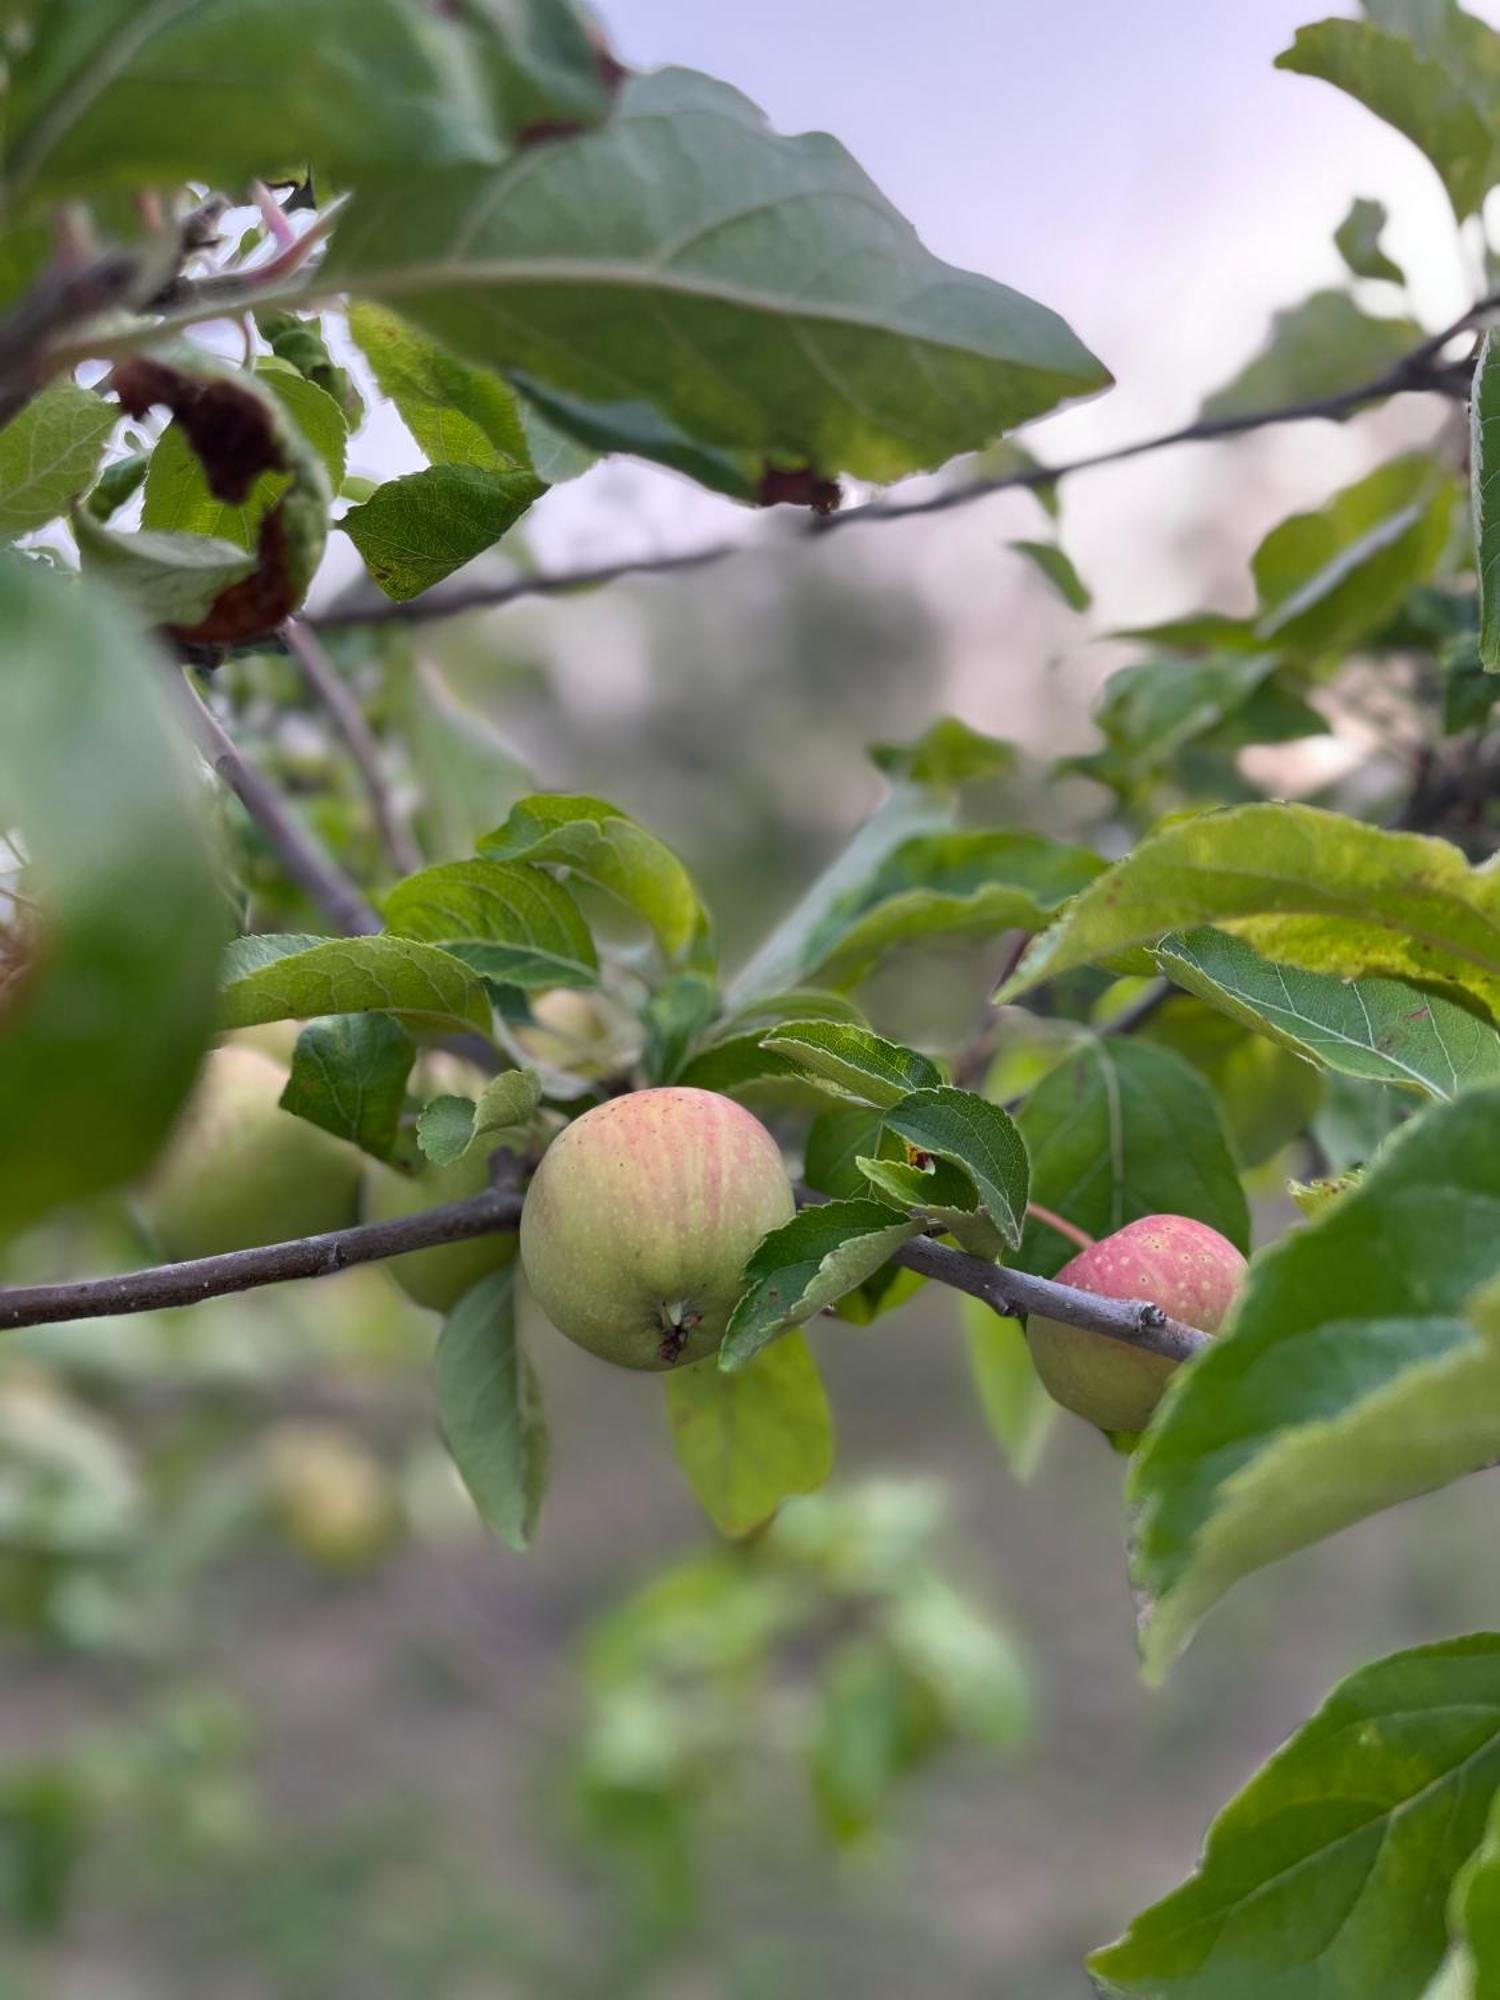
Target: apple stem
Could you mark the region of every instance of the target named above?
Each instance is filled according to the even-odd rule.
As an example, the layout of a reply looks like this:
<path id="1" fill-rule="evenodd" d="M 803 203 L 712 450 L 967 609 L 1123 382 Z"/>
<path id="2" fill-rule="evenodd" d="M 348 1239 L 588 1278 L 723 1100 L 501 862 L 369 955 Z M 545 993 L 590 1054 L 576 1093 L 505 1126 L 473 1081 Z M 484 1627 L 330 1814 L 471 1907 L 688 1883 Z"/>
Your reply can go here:
<path id="1" fill-rule="evenodd" d="M 1048 1208 L 1035 1202 L 1028 1202 L 1026 1212 L 1028 1216 L 1067 1238 L 1084 1251 L 1095 1246 L 1097 1239 Z"/>

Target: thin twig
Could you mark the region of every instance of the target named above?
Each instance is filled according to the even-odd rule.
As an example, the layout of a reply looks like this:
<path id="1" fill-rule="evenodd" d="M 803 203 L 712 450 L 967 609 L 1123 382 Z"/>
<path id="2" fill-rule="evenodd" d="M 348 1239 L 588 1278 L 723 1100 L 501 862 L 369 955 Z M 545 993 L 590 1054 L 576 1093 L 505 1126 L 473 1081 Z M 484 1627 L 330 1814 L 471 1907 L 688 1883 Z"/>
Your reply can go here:
<path id="1" fill-rule="evenodd" d="M 22 1288 L 0 1289 L 0 1330 L 74 1320 L 180 1307 L 281 1282 L 328 1277 L 355 1265 L 387 1259 L 413 1251 L 516 1228 L 523 1198 L 513 1191 L 495 1188 L 468 1199 L 390 1221 L 366 1223 L 300 1239 L 110 1276 Z"/>
<path id="2" fill-rule="evenodd" d="M 317 636 L 300 618 L 289 620 L 282 631 L 288 647 L 301 666 L 310 686 L 329 712 L 332 721 L 356 765 L 385 848 L 399 873 L 406 876 L 422 868 L 423 858 L 394 801 L 383 766 L 381 749 L 360 705 Z"/>
<path id="3" fill-rule="evenodd" d="M 277 854 L 289 876 L 322 908 L 339 931 L 347 935 L 365 935 L 381 931 L 381 919 L 356 886 L 336 865 L 312 834 L 299 823 L 269 779 L 246 759 L 182 674 L 173 670 L 170 681 L 177 690 L 188 730 L 211 768 L 229 786 Z"/>
<path id="4" fill-rule="evenodd" d="M 915 518 L 960 508 L 1003 492 L 1052 486 L 1078 473 L 1107 467 L 1179 445 L 1222 441 L 1270 427 L 1340 416 L 1403 391 L 1450 393 L 1456 384 L 1450 372 L 1433 366 L 1447 344 L 1500 306 L 1499 290 L 1486 296 L 1379 376 L 1358 387 L 1271 408 L 1198 420 L 1156 435 L 1052 465 L 1025 466 L 987 479 L 971 480 L 920 497 L 880 499 L 825 516 L 809 516 L 798 529 L 799 538 L 814 539 L 854 526 Z M 491 584 L 478 583 L 404 602 L 336 605 L 309 622 L 322 629 L 442 619 L 478 609 L 495 609 L 528 597 L 559 595 L 632 577 L 669 574 L 715 564 L 765 544 L 726 538 L 678 554 L 622 560 L 558 572 L 536 572 Z"/>

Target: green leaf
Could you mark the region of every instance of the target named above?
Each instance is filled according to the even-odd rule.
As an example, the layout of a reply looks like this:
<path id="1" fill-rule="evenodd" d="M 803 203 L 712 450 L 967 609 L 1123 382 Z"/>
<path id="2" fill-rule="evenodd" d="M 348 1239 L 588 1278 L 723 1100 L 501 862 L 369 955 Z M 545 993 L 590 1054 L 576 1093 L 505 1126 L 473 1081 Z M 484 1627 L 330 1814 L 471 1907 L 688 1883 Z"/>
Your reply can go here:
<path id="1" fill-rule="evenodd" d="M 703 973 L 688 971 L 673 976 L 653 992 L 642 1015 L 647 1032 L 643 1060 L 648 1083 L 662 1084 L 676 1081 L 685 1064 L 691 1045 L 718 1013 L 719 994 L 716 982 Z"/>
<path id="2" fill-rule="evenodd" d="M 408 677 L 401 706 L 402 723 L 422 795 L 420 822 L 424 851 L 440 860 L 469 856 L 482 833 L 496 824 L 515 802 L 533 789 L 529 771 L 487 717 L 459 702 L 431 662 L 418 659 Z"/>
<path id="3" fill-rule="evenodd" d="M 823 1386 L 804 1336 L 794 1330 L 757 1356 L 750 1365 L 728 1374 L 712 1360 L 669 1372 L 663 1384 L 675 1453 L 698 1499 L 721 1532 L 734 1536 L 746 1535 L 772 1516 L 785 1499 L 820 1487 L 831 1471 L 833 1450 L 832 1420 Z"/>
<path id="4" fill-rule="evenodd" d="M 732 1096 L 767 1081 L 797 1081 L 804 1078 L 803 1070 L 786 1056 L 767 1046 L 758 1031 L 744 1035 L 725 1038 L 694 1054 L 674 1079 L 681 1086 L 714 1091 L 720 1094 Z"/>
<path id="5" fill-rule="evenodd" d="M 1173 659 L 1143 662 L 1126 667 L 1109 676 L 1094 719 L 1108 746 L 1102 751 L 1064 759 L 1058 768 L 1092 777 L 1127 797 L 1164 770 L 1184 748 L 1217 730 L 1243 711 L 1276 670 L 1278 662 L 1274 654 L 1223 654 L 1194 660 Z M 1326 726 L 1309 710 L 1313 730 Z"/>
<path id="6" fill-rule="evenodd" d="M 1345 652 L 1388 620 L 1415 585 L 1429 577 L 1446 547 L 1455 498 L 1453 480 L 1444 467 L 1423 454 L 1411 454 L 1387 463 L 1335 495 L 1325 508 L 1286 519 L 1262 541 L 1251 563 L 1261 603 L 1257 632 L 1280 649 L 1313 656 Z"/>
<path id="7" fill-rule="evenodd" d="M 605 127 L 561 145 L 526 151 L 501 168 L 393 180 L 358 196 L 323 270 L 328 283 L 391 304 L 456 352 L 503 371 L 517 370 L 595 405 L 639 398 L 705 444 L 883 481 L 937 464 L 1073 396 L 1106 387 L 1108 375 L 1055 314 L 1000 286 L 934 260 L 838 145 L 827 137 L 779 138 L 737 91 L 682 70 L 629 78 Z"/>
<path id="8" fill-rule="evenodd" d="M 760 1033 L 789 1021 L 822 1020 L 867 1026 L 867 1021 L 857 1002 L 845 994 L 815 987 L 802 987 L 752 1000 L 725 1017 L 716 1025 L 711 1041 L 722 1041 L 737 1033 L 757 1027 Z"/>
<path id="9" fill-rule="evenodd" d="M 144 449 L 135 449 L 116 459 L 103 468 L 83 504 L 96 521 L 106 522 L 140 490 L 149 468 L 151 453 Z"/>
<path id="10" fill-rule="evenodd" d="M 1412 141 L 1427 157 L 1439 175 L 1458 219 L 1477 211 L 1496 178 L 1496 149 L 1489 107 L 1443 59 L 1420 50 L 1413 41 L 1370 23 L 1339 19 L 1322 21 L 1297 30 L 1292 47 L 1276 57 L 1276 67 L 1325 80 L 1353 97 Z"/>
<path id="11" fill-rule="evenodd" d="M 416 1134 L 418 1146 L 423 1156 L 437 1166 L 446 1166 L 461 1158 L 467 1150 L 474 1131 L 476 1105 L 474 1100 L 455 1094 L 444 1094 L 429 1100 L 417 1119 Z"/>
<path id="12" fill-rule="evenodd" d="M 482 1518 L 513 1549 L 524 1552 L 533 1539 L 547 1482 L 548 1438 L 538 1378 L 516 1330 L 514 1266 L 487 1276 L 465 1294 L 444 1322 L 436 1353 L 438 1411 L 444 1437 L 455 1464 Z"/>
<path id="13" fill-rule="evenodd" d="M 1066 606 L 1077 613 L 1087 612 L 1092 602 L 1091 593 L 1065 551 L 1057 543 L 1020 539 L 1008 543 L 1011 550 L 1027 558 Z"/>
<path id="14" fill-rule="evenodd" d="M 1026 1146 L 1017 1125 L 1004 1110 L 972 1092 L 946 1085 L 914 1091 L 885 1113 L 884 1126 L 918 1151 L 959 1167 L 973 1183 L 983 1209 L 1009 1248 L 1021 1243 L 1028 1197 L 1029 1168 Z"/>
<path id="15" fill-rule="evenodd" d="M 779 1337 L 828 1308 L 883 1266 L 898 1247 L 920 1232 L 920 1223 L 881 1202 L 856 1198 L 811 1206 L 761 1240 L 745 1267 L 746 1289 L 731 1317 L 718 1357 L 721 1370 L 738 1371 Z"/>
<path id="16" fill-rule="evenodd" d="M 1208 923 L 1234 932 L 1285 963 L 1347 975 L 1386 974 L 1455 996 L 1492 1014 L 1500 1013 L 1500 875 L 1469 867 L 1459 850 L 1438 839 L 1384 830 L 1301 805 L 1257 804 L 1183 820 L 1149 837 L 1073 902 L 1032 947 L 999 996 L 1005 1000 L 1083 964 L 1130 960 L 1171 932 Z"/>
<path id="17" fill-rule="evenodd" d="M 478 1146 L 487 1154 L 506 1142 L 520 1143 L 542 1099 L 542 1083 L 534 1071 L 510 1069 L 489 1080 L 476 1101 L 456 1095 L 437 1096 L 425 1106 L 417 1127 L 418 1144 L 424 1156 L 438 1166 L 450 1165 Z"/>
<path id="18" fill-rule="evenodd" d="M 1281 965 L 1262 956 L 1243 939 L 1205 927 L 1165 938 L 1155 954 L 1160 968 L 1175 983 L 1312 1062 L 1351 1076 L 1389 1083 L 1436 1098 L 1449 1098 L 1470 1087 L 1500 1082 L 1500 1033 L 1464 1008 L 1395 980 L 1349 980 Z"/>
<path id="19" fill-rule="evenodd" d="M 1011 742 L 979 732 L 958 718 L 943 715 L 910 744 L 879 743 L 868 746 L 872 763 L 894 782 L 903 781 L 938 788 L 953 788 L 967 783 L 1013 772 L 1018 762 L 1016 748 Z"/>
<path id="20" fill-rule="evenodd" d="M 878 1823 L 889 1793 L 901 1776 L 940 1746 L 945 1732 L 928 1695 L 893 1652 L 874 1637 L 857 1637 L 840 1647 L 825 1678 L 810 1751 L 812 1786 L 824 1832 L 833 1841 L 848 1845 L 867 1837 Z"/>
<path id="21" fill-rule="evenodd" d="M 1377 380 L 1418 347 L 1425 335 L 1415 320 L 1369 315 L 1344 291 L 1317 292 L 1299 305 L 1274 315 L 1267 344 L 1229 384 L 1206 399 L 1199 414 L 1204 419 L 1232 417 L 1333 396 Z M 1336 413 L 1339 421 L 1355 412 Z"/>
<path id="22" fill-rule="evenodd" d="M 1479 600 L 1479 656 L 1489 672 L 1500 671 L 1500 507 L 1497 503 L 1496 484 L 1500 477 L 1500 353 L 1492 330 L 1486 332 L 1476 366 L 1471 401 L 1471 472 L 1472 518 Z"/>
<path id="23" fill-rule="evenodd" d="M 1355 1672 L 1269 1762 L 1213 1825 L 1194 1878 L 1136 1920 L 1125 1939 L 1091 1958 L 1090 1971 L 1110 2000 L 1249 2000 L 1328 2000 L 1337 1993 L 1365 2000 L 1414 2000 L 1439 1965 L 1446 1943 L 1445 1909 L 1451 1881 L 1481 1837 L 1500 1776 L 1500 1637 L 1481 1634 L 1395 1655 Z"/>
<path id="24" fill-rule="evenodd" d="M 583 9 L 571 0 L 459 0 L 458 14 L 481 32 L 480 47 L 507 133 L 516 143 L 536 143 L 600 124 L 611 110 L 612 94 Z"/>
<path id="25" fill-rule="evenodd" d="M 558 432 L 585 445 L 593 456 L 608 453 L 632 454 L 682 472 L 707 488 L 744 501 L 760 500 L 761 486 L 752 455 L 706 446 L 642 399 L 600 403 L 565 394 L 524 371 L 511 370 L 511 379 L 524 396 L 528 407 Z"/>
<path id="26" fill-rule="evenodd" d="M 372 579 L 393 601 L 407 602 L 442 581 L 494 545 L 546 489 L 531 472 L 493 473 L 462 465 L 437 465 L 387 481 L 364 503 L 345 512 L 338 524 L 354 543 Z"/>
<path id="27" fill-rule="evenodd" d="M 942 1072 L 928 1057 L 885 1040 L 860 1027 L 832 1022 L 811 1021 L 784 1024 L 762 1038 L 762 1045 L 791 1062 L 796 1068 L 839 1096 L 878 1107 L 888 1107 L 914 1091 L 942 1084 Z"/>
<path id="28" fill-rule="evenodd" d="M 0 432 L 0 536 L 11 539 L 37 529 L 62 514 L 94 482 L 108 437 L 121 417 L 119 406 L 68 382 L 54 384 L 33 398 Z"/>
<path id="29" fill-rule="evenodd" d="M 302 935 L 254 935 L 234 940 L 226 955 L 225 982 L 221 997 L 220 1026 L 230 1030 L 283 1019 L 310 1019 L 331 1014 L 384 1011 L 427 1022 L 476 1028 L 487 1034 L 492 1023 L 489 1002 L 479 977 L 458 959 L 431 945 L 392 935 L 332 939 Z"/>
<path id="30" fill-rule="evenodd" d="M 153 624 L 194 625 L 206 616 L 223 590 L 253 573 L 257 558 L 233 542 L 193 534 L 156 531 L 120 532 L 102 525 L 86 508 L 75 510 L 73 523 L 83 569 L 106 580 L 133 604 L 140 616 Z"/>
<path id="31" fill-rule="evenodd" d="M 1390 1139 L 1349 1192 L 1256 1259 L 1229 1332 L 1175 1381 L 1139 1453 L 1129 1489 L 1136 1516 L 1135 1572 L 1151 1603 L 1144 1644 L 1149 1670 L 1162 1671 L 1207 1609 L 1240 1577 L 1356 1521 L 1491 1462 L 1500 1454 L 1500 1320 L 1492 1294 L 1475 1299 L 1500 1273 L 1500 1091 L 1488 1088 L 1433 1107 Z"/>
<path id="32" fill-rule="evenodd" d="M 1243 1250 L 1249 1243 L 1249 1218 L 1245 1197 L 1211 1091 L 1198 1075 L 1175 1055 L 1146 1043 L 1118 1038 L 1085 1043 L 1047 1074 L 1030 1095 L 1017 1120 L 1032 1163 L 1030 1197 L 1097 1239 L 1149 1214 L 1177 1213 L 1207 1223 Z M 1036 1220 L 1029 1222 L 1016 1263 L 1026 1270 L 1051 1276 L 1076 1254 L 1077 1245 Z"/>
<path id="33" fill-rule="evenodd" d="M 1484 1840 L 1459 1874 L 1450 1903 L 1450 1928 L 1460 1940 L 1454 1950 L 1460 1962 L 1461 1982 L 1450 1992 L 1450 2000 L 1495 2000 L 1500 1993 L 1500 1796 L 1492 1806 Z"/>
<path id="34" fill-rule="evenodd" d="M 1365 198 L 1356 198 L 1335 233 L 1334 241 L 1346 265 L 1353 275 L 1373 280 L 1385 280 L 1405 286 L 1405 273 L 1383 250 L 1380 240 L 1388 221 L 1388 212 L 1381 202 Z"/>
<path id="35" fill-rule="evenodd" d="M 338 494 L 345 478 L 349 425 L 348 417 L 332 393 L 301 373 L 288 362 L 274 356 L 260 358 L 255 365 L 255 379 L 274 393 L 293 425 L 319 458 L 327 475 L 330 493 Z"/>
<path id="36" fill-rule="evenodd" d="M 872 878 L 900 845 L 915 834 L 953 828 L 954 804 L 946 789 L 902 779 L 876 811 L 859 826 L 850 840 L 760 946 L 729 987 L 730 1004 L 740 1009 L 764 996 L 808 980 L 819 940 L 844 928 L 848 911 L 862 907 Z"/>
<path id="37" fill-rule="evenodd" d="M 299 1035 L 293 1054 L 289 1078 L 280 1100 L 282 1108 L 356 1145 L 377 1159 L 389 1160 L 394 1149 L 409 1074 L 415 1057 L 415 1045 L 404 1027 L 388 1014 L 376 1012 L 339 1015 L 311 1022 Z"/>
<path id="38" fill-rule="evenodd" d="M 819 978 L 849 986 L 863 979 L 889 951 L 937 939 L 994 938 L 1007 929 L 1041 930 L 1059 906 L 1097 876 L 1105 865 L 1088 850 L 1037 835 L 983 830 L 918 835 L 899 846 L 861 887 L 807 939 L 806 964 Z"/>
<path id="39" fill-rule="evenodd" d="M 430 465 L 467 467 L 494 473 L 533 471 L 532 461 L 515 394 L 497 374 L 457 359 L 395 314 L 368 302 L 356 302 L 349 311 L 350 333 L 365 356 L 383 394 L 390 399 Z"/>
<path id="40" fill-rule="evenodd" d="M 0 827 L 16 837 L 29 859 L 18 880 L 9 851 L 0 850 L 0 1233 L 117 1184 L 144 1169 L 159 1148 L 188 1090 L 212 1028 L 218 952 L 225 927 L 214 854 L 197 780 L 164 697 L 162 662 L 136 636 L 120 601 L 87 581 L 62 581 L 28 563 L 0 563 L 0 620 L 8 656 L 0 680 Z M 12 888 L 34 900 L 39 931 L 34 933 Z"/>
<path id="41" fill-rule="evenodd" d="M 592 797 L 537 793 L 515 804 L 503 826 L 479 840 L 479 852 L 490 859 L 561 865 L 605 889 L 632 908 L 647 922 L 669 957 L 680 957 L 706 933 L 707 919 L 688 871 L 663 843 L 614 806 Z"/>
<path id="42" fill-rule="evenodd" d="M 1028 1481 L 1034 1473 L 1059 1407 L 1040 1383 L 1020 1321 L 999 1316 L 981 1300 L 961 1295 L 958 1302 L 973 1380 L 988 1427 L 1006 1455 L 1018 1479 Z"/>
<path id="43" fill-rule="evenodd" d="M 1319 1069 L 1287 1046 L 1245 1026 L 1231 1014 L 1186 993 L 1170 995 L 1136 1030 L 1137 1035 L 1181 1058 L 1203 1078 L 1213 1094 L 1232 1153 L 1242 1169 L 1252 1169 L 1272 1159 L 1292 1141 L 1308 1132 L 1324 1107 L 1328 1082 Z"/>
<path id="44" fill-rule="evenodd" d="M 1001 1233 L 983 1209 L 972 1178 L 950 1162 L 928 1158 L 919 1165 L 904 1156 L 891 1158 L 882 1152 L 859 1156 L 854 1163 L 871 1193 L 903 1212 L 908 1212 L 925 1225 L 936 1225 L 969 1253 L 989 1261 L 1000 1258 L 1006 1246 Z"/>
<path id="45" fill-rule="evenodd" d="M 567 889 L 540 868 L 528 864 L 475 860 L 439 864 L 404 880 L 385 899 L 383 913 L 387 927 L 394 934 L 440 944 L 487 977 L 524 990 L 558 987 L 588 987 L 598 984 L 598 957 L 584 917 Z"/>
<path id="46" fill-rule="evenodd" d="M 391 173 L 404 165 L 494 160 L 500 152 L 460 36 L 437 16 L 394 0 L 320 0 L 317 35 L 309 36 L 298 0 L 262 0 L 250 7 L 219 0 L 181 0 L 143 10 L 139 0 L 46 0 L 28 47 L 11 65 L 4 168 L 12 213 L 25 202 L 51 203 L 112 188 L 174 187 L 189 181 L 238 188 L 253 174 L 272 177 L 292 160 L 313 159 L 344 181 Z"/>
<path id="47" fill-rule="evenodd" d="M 860 1156 L 879 1155 L 884 1126 L 882 1111 L 872 1106 L 848 1102 L 831 1103 L 812 1120 L 805 1144 L 803 1177 L 813 1190 L 840 1199 L 868 1197 L 868 1179 L 859 1164 Z"/>

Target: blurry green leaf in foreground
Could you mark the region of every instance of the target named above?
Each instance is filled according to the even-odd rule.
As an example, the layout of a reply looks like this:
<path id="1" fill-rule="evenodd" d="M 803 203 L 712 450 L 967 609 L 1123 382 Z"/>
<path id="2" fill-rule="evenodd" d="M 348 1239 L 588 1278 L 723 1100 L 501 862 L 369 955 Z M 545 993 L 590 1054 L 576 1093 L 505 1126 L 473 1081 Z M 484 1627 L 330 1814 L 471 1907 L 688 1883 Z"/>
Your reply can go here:
<path id="1" fill-rule="evenodd" d="M 1373 1513 L 1489 1465 L 1500 1455 L 1500 1319 L 1494 1282 L 1500 1277 L 1500 1090 L 1490 1087 L 1432 1107 L 1391 1139 L 1349 1191 L 1256 1258 L 1229 1331 L 1175 1380 L 1134 1464 L 1129 1493 L 1135 1517 L 1134 1573 L 1147 1606 L 1144 1647 L 1149 1670 L 1164 1670 L 1207 1609 L 1243 1576 Z"/>
<path id="2" fill-rule="evenodd" d="M 1476 1085 L 1500 1082 L 1500 1032 L 1465 1008 L 1397 981 L 1381 979 L 1350 980 L 1279 965 L 1261 955 L 1246 940 L 1207 927 L 1165 937 L 1155 954 L 1162 970 L 1175 983 L 1321 1066 L 1445 1098 Z"/>
<path id="3" fill-rule="evenodd" d="M 1258 804 L 1183 819 L 1154 834 L 1074 899 L 1030 949 L 999 997 L 1007 1000 L 1060 973 L 1088 963 L 1148 970 L 1144 949 L 1157 946 L 1167 933 L 1208 924 L 1237 933 L 1279 961 L 1349 977 L 1378 973 L 1419 983 L 1500 1016 L 1500 874 L 1471 868 L 1458 848 L 1435 838 L 1381 829 L 1302 805 Z"/>
<path id="4" fill-rule="evenodd" d="M 831 1471 L 833 1450 L 832 1420 L 824 1388 L 803 1334 L 794 1330 L 770 1345 L 745 1367 L 726 1374 L 713 1359 L 669 1372 L 663 1382 L 675 1453 L 699 1500 L 721 1533 L 745 1535 L 775 1514 L 784 1499 L 819 1487 Z"/>
<path id="5" fill-rule="evenodd" d="M 1364 2000 L 1422 2000 L 1447 1947 L 1447 1906 L 1453 1878 L 1480 1841 L 1500 1779 L 1500 1635 L 1482 1634 L 1400 1653 L 1355 1672 L 1269 1762 L 1212 1826 L 1198 1869 L 1189 1882 L 1136 1919 L 1124 1940 L 1092 1957 L 1090 1969 L 1109 2000 L 1256 2000 L 1327 2000 L 1345 1994 Z"/>
<path id="6" fill-rule="evenodd" d="M 87 583 L 65 582 L 9 560 L 0 566 L 0 618 L 7 656 L 0 678 L 0 1233 L 121 1181 L 150 1162 L 186 1093 L 212 1028 L 218 958 L 225 922 L 199 790 L 160 685 L 166 669 L 132 633 L 122 604 Z"/>

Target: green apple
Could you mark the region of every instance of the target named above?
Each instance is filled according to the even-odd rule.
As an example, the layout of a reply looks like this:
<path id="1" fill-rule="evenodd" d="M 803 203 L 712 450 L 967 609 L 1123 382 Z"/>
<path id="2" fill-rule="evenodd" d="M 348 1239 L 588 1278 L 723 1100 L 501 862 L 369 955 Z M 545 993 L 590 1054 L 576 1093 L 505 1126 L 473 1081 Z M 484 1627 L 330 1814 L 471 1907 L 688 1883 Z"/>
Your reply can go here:
<path id="1" fill-rule="evenodd" d="M 291 1420 L 276 1427 L 263 1441 L 261 1452 L 267 1495 L 279 1524 L 296 1549 L 317 1563 L 336 1570 L 362 1567 L 386 1550 L 396 1527 L 396 1506 L 391 1482 L 381 1463 L 356 1439 L 337 1426 Z"/>
<path id="2" fill-rule="evenodd" d="M 776 1141 L 750 1113 L 728 1098 L 697 1089 L 670 1087 L 636 1091 L 596 1106 L 567 1127 L 546 1153 L 528 1193 L 520 1229 L 521 1259 L 529 1285 L 553 1326 L 587 1350 L 628 1369 L 656 1370 L 701 1359 L 716 1350 L 742 1289 L 744 1263 L 763 1235 L 791 1219 L 795 1211 L 793 1191 Z"/>
<path id="3" fill-rule="evenodd" d="M 256 1048 L 230 1042 L 210 1053 L 181 1123 L 148 1182 L 137 1192 L 136 1209 L 164 1257 L 174 1260 L 192 1259 L 337 1229 L 354 1223 L 357 1215 L 361 1157 L 354 1147 L 280 1108 L 279 1100 L 288 1071 Z"/>
<path id="4" fill-rule="evenodd" d="M 1247 1264 L 1239 1251 L 1215 1229 L 1188 1217 L 1167 1214 L 1144 1217 L 1082 1250 L 1057 1275 L 1059 1282 L 1116 1299 L 1150 1301 L 1174 1318 L 1210 1333 L 1217 1332 L 1237 1293 Z M 1027 1338 L 1040 1379 L 1057 1402 L 1108 1432 L 1136 1433 L 1147 1425 L 1177 1363 L 1128 1343 L 1035 1314 L 1027 1322 Z"/>
<path id="5" fill-rule="evenodd" d="M 511 1229 L 425 1250 L 413 1251 L 386 1261 L 382 1267 L 414 1303 L 444 1314 L 479 1280 L 512 1262 L 516 1254 L 516 1231 Z M 372 1161 L 366 1171 L 362 1216 L 368 1221 L 388 1221 L 479 1194 L 489 1185 L 489 1159 L 477 1150 L 442 1168 L 427 1164 L 408 1174 Z"/>

